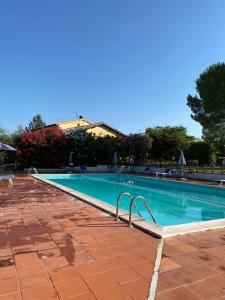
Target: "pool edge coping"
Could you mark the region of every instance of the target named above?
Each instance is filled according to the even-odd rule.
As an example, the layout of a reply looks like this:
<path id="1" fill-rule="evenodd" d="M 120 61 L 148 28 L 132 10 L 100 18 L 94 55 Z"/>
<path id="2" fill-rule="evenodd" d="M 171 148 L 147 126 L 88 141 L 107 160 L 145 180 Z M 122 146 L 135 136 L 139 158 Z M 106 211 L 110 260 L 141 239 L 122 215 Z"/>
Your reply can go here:
<path id="1" fill-rule="evenodd" d="M 141 221 L 133 216 L 132 225 L 159 238 L 164 238 L 173 237 L 181 235 L 200 232 L 210 230 L 216 229 L 225 228 L 225 219 L 218 219 L 214 220 L 191 223 L 183 224 L 168 226 L 162 226 L 155 224 L 142 220 Z M 82 193 L 49 180 L 42 178 L 35 174 L 31 174 L 32 177 L 43 182 L 48 184 L 75 197 L 84 202 L 89 204 L 110 214 L 111 215 L 116 216 L 116 208 L 95 198 Z M 124 210 L 119 210 L 119 214 L 120 214 L 119 218 L 123 221 L 128 222 L 129 218 L 129 214 L 123 211 Z"/>
<path id="2" fill-rule="evenodd" d="M 147 300 L 154 300 L 156 295 L 158 283 L 158 279 L 159 275 L 161 262 L 162 258 L 164 243 L 165 239 L 163 237 L 161 240 L 160 238 L 157 248 L 157 250 L 155 262 L 153 270 L 153 273 L 151 277 L 150 285 L 149 290 L 149 294 Z"/>

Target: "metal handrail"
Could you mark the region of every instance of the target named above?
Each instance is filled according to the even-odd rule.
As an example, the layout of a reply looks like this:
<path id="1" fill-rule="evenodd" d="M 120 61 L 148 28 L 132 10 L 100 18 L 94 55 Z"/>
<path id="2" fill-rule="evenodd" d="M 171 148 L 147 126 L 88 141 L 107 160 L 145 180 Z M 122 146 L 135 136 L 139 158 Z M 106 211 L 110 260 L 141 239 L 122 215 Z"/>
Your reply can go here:
<path id="1" fill-rule="evenodd" d="M 28 177 L 30 175 L 33 170 L 35 174 L 38 174 L 38 172 L 36 168 L 32 167 L 30 167 L 28 171 Z"/>
<path id="2" fill-rule="evenodd" d="M 118 222 L 119 218 L 119 207 L 120 201 L 123 196 L 127 196 L 129 197 L 131 202 L 132 202 L 133 198 L 129 192 L 123 192 L 118 196 L 116 206 L 116 219 Z M 134 202 L 134 206 L 137 211 L 139 216 L 142 217 L 142 216 L 138 208 Z"/>
<path id="3" fill-rule="evenodd" d="M 135 202 L 137 199 L 141 199 L 143 202 L 146 208 L 151 216 L 154 223 L 156 223 L 156 221 L 146 201 L 144 197 L 142 196 L 137 196 L 133 197 L 130 203 L 129 218 L 129 226 L 131 226 L 132 220 L 132 206 L 134 205 L 136 209 L 136 205 Z"/>

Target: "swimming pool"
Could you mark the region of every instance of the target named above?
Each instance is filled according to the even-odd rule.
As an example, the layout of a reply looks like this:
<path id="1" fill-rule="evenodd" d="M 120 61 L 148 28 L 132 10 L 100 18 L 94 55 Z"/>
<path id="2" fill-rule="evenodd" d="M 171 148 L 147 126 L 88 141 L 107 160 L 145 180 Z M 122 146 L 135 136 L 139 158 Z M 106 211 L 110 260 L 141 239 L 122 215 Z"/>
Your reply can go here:
<path id="1" fill-rule="evenodd" d="M 220 188 L 172 181 L 121 174 L 42 174 L 37 177 L 44 179 L 79 192 L 97 199 L 114 207 L 115 207 L 118 195 L 123 192 L 128 192 L 133 196 L 141 195 L 145 198 L 152 211 L 158 225 L 163 226 L 169 226 L 207 221 L 221 219 L 225 218 L 225 188 Z M 146 210 L 142 202 L 137 201 L 137 205 L 142 215 L 148 222 L 152 223 L 152 219 Z M 129 198 L 124 198 L 121 202 L 120 206 L 124 211 L 129 211 Z"/>

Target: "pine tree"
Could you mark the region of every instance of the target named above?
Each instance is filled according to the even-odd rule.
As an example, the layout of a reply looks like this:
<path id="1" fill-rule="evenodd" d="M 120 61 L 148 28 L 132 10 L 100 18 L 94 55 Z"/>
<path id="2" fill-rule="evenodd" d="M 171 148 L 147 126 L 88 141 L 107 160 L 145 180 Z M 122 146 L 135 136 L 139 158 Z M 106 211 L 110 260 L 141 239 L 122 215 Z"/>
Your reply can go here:
<path id="1" fill-rule="evenodd" d="M 34 131 L 44 127 L 46 124 L 43 120 L 40 114 L 36 114 L 29 123 L 27 127 L 25 127 L 25 130 L 28 131 Z"/>

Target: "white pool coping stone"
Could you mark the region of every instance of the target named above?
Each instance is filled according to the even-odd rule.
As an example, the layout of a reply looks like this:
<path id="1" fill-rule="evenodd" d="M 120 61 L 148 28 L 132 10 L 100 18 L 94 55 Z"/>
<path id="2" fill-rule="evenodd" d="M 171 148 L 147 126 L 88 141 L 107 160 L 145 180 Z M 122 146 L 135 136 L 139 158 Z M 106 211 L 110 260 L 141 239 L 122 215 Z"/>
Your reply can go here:
<path id="1" fill-rule="evenodd" d="M 174 237 L 175 236 L 204 231 L 215 229 L 225 228 L 225 219 L 218 219 L 214 220 L 183 224 L 170 226 L 161 226 L 157 224 L 154 224 L 144 220 L 141 220 L 133 215 L 132 220 L 132 225 L 142 230 L 160 238 Z M 53 182 L 50 180 L 44 179 L 33 173 L 31 176 L 54 187 L 63 191 L 81 200 L 114 216 L 116 215 L 116 208 L 95 198 L 69 188 L 57 183 Z M 123 221 L 128 222 L 129 218 L 129 214 L 123 210 L 119 210 L 119 218 Z"/>

